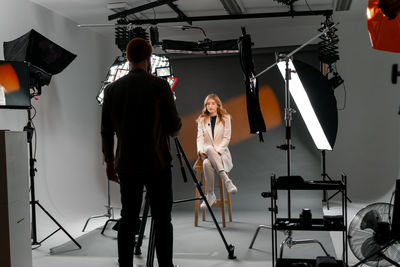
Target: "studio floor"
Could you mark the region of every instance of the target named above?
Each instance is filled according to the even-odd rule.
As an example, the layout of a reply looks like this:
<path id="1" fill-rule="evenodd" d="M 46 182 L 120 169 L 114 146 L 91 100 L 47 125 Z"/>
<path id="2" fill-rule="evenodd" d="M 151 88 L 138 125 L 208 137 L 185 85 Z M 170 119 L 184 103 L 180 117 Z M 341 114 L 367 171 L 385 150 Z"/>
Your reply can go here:
<path id="1" fill-rule="evenodd" d="M 204 221 L 199 221 L 199 227 L 194 227 L 194 220 L 193 211 L 173 210 L 174 238 L 174 263 L 180 266 L 191 267 L 219 266 L 224 267 L 234 266 L 259 267 L 272 266 L 272 256 L 271 231 L 267 229 L 261 229 L 252 249 L 248 248 L 258 226 L 271 224 L 269 212 L 251 211 L 233 211 L 233 222 L 228 222 L 226 228 L 221 228 L 228 244 L 235 246 L 234 255 L 238 258 L 234 260 L 228 259 L 228 253 L 222 240 L 210 216 Z M 86 231 L 82 232 L 83 225 L 68 225 L 68 230 L 81 245 L 83 249 L 78 249 L 61 231 L 48 239 L 41 246 L 33 251 L 33 267 L 39 267 L 73 267 L 109 267 L 116 266 L 117 253 L 116 232 L 111 229 L 112 222 L 102 236 L 100 232 L 107 218 L 91 220 Z M 293 239 L 315 239 L 321 242 L 331 256 L 341 255 L 341 241 L 337 234 L 317 231 L 296 231 L 293 235 Z M 284 248 L 284 257 L 295 258 L 314 258 L 325 254 L 317 244 L 305 244 Z M 143 255 L 135 256 L 134 263 L 138 266 L 146 266 L 146 257 L 149 232 L 149 227 L 146 227 L 142 248 Z M 353 204 L 348 207 L 349 221 L 359 209 L 360 205 Z M 350 264 L 357 262 L 351 254 L 348 260 Z M 285 237 L 283 233 L 278 233 L 278 243 Z M 220 222 L 221 214 L 215 210 L 216 219 Z M 324 212 L 337 212 L 332 204 L 330 211 Z"/>

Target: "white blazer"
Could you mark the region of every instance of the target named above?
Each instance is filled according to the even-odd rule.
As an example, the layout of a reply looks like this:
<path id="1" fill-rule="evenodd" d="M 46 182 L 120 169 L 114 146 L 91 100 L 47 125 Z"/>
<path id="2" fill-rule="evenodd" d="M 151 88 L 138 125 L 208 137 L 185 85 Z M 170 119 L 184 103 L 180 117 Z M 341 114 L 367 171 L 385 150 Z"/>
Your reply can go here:
<path id="1" fill-rule="evenodd" d="M 211 127 L 210 117 L 206 117 L 202 118 L 198 121 L 197 146 L 197 153 L 205 152 L 206 147 L 210 145 L 214 147 L 216 151 L 220 153 L 221 155 L 225 171 L 228 172 L 232 169 L 233 165 L 230 151 L 229 151 L 228 147 L 231 137 L 231 124 L 230 117 L 229 115 L 225 117 L 225 126 L 221 121 L 218 116 L 214 129 L 214 137 L 213 139 Z"/>

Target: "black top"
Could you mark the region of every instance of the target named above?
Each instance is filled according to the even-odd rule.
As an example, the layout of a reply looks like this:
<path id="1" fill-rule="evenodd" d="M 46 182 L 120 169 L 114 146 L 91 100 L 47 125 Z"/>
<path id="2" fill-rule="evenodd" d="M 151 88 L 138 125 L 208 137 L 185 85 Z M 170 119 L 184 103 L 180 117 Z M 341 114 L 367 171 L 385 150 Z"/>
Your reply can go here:
<path id="1" fill-rule="evenodd" d="M 211 116 L 211 123 L 212 135 L 214 139 L 214 130 L 216 122 L 216 120 L 217 116 Z"/>
<path id="2" fill-rule="evenodd" d="M 132 70 L 125 76 L 110 84 L 105 90 L 103 107 L 102 108 L 102 122 L 101 126 L 102 144 L 102 148 L 106 163 L 114 160 L 114 136 L 116 133 L 118 140 L 115 158 L 115 165 L 117 172 L 122 173 L 142 172 L 152 170 L 156 171 L 170 166 L 171 158 L 169 147 L 169 136 L 175 136 L 181 127 L 181 120 L 178 115 L 172 93 L 169 84 L 165 81 L 150 74 L 142 70 Z"/>

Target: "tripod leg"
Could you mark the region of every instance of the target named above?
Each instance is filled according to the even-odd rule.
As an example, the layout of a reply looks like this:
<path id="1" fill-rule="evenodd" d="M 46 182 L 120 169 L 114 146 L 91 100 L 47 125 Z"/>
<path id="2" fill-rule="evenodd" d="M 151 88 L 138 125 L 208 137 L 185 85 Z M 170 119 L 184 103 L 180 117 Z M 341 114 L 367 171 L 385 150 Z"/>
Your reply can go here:
<path id="1" fill-rule="evenodd" d="M 289 242 L 291 242 L 291 235 L 290 233 L 280 245 L 280 257 L 281 259 L 283 255 L 283 251 L 284 245 L 288 245 Z"/>
<path id="2" fill-rule="evenodd" d="M 106 217 L 110 219 L 114 219 L 114 213 L 113 209 L 115 209 L 111 206 L 110 191 L 110 182 L 111 181 L 107 180 L 107 205 L 105 205 L 107 211 L 105 214 L 101 215 L 95 215 L 88 218 L 83 228 L 82 232 L 84 232 L 90 220 L 97 218 Z M 103 233 L 106 226 L 103 229 L 102 233 Z M 108 222 L 107 220 L 106 225 Z"/>
<path id="3" fill-rule="evenodd" d="M 66 235 L 81 249 L 82 248 L 80 244 L 62 227 L 60 223 L 58 223 L 52 215 L 38 202 L 36 201 L 32 203 L 34 204 L 33 205 L 37 204 L 47 215 Z"/>
<path id="4" fill-rule="evenodd" d="M 305 240 L 292 240 L 292 245 L 301 244 L 310 244 L 314 243 L 319 244 L 322 249 L 326 255 L 326 256 L 330 256 L 330 255 L 326 250 L 322 244 L 322 243 L 317 240 L 313 239 L 307 239 Z"/>
<path id="5" fill-rule="evenodd" d="M 266 229 L 271 229 L 271 227 L 269 226 L 263 225 L 259 225 L 257 228 L 252 240 L 250 246 L 249 245 L 250 250 L 252 248 L 258 234 L 261 228 Z"/>
<path id="6" fill-rule="evenodd" d="M 155 248 L 155 236 L 154 221 L 152 217 L 150 229 L 150 234 L 148 246 L 148 251 L 146 263 L 146 267 L 153 267 L 154 262 Z"/>
<path id="7" fill-rule="evenodd" d="M 378 255 L 382 258 L 395 266 L 400 267 L 400 264 L 399 263 L 394 261 L 386 256 L 382 253 L 378 253 Z"/>
<path id="8" fill-rule="evenodd" d="M 149 201 L 147 195 L 147 193 L 145 199 L 145 204 L 144 208 L 139 232 L 138 239 L 135 246 L 135 255 L 141 255 L 141 246 L 143 241 L 144 233 L 148 216 L 149 208 Z"/>
<path id="9" fill-rule="evenodd" d="M 104 232 L 107 227 L 109 222 L 117 222 L 117 224 L 119 220 L 115 219 L 111 219 L 107 220 L 102 229 L 101 234 L 104 234 Z"/>
<path id="10" fill-rule="evenodd" d="M 100 218 L 105 217 L 110 218 L 111 216 L 111 214 L 107 213 L 106 213 L 102 215 L 95 215 L 88 218 L 82 230 L 82 232 L 85 232 L 85 230 L 90 220 L 97 218 Z"/>

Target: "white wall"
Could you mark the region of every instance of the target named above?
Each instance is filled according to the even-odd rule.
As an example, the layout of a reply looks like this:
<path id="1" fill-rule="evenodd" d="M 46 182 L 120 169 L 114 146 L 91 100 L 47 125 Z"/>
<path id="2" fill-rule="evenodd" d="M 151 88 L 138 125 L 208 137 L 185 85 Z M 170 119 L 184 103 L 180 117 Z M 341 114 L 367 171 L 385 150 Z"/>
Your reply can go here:
<path id="1" fill-rule="evenodd" d="M 339 128 L 337 142 L 334 150 L 329 157 L 328 170 L 335 173 L 341 170 L 348 174 L 349 192 L 354 201 L 371 203 L 377 200 L 388 201 L 398 175 L 399 163 L 399 124 L 400 118 L 398 114 L 400 102 L 400 84 L 394 85 L 390 81 L 392 64 L 400 63 L 400 54 L 376 50 L 371 47 L 367 26 L 366 11 L 366 3 L 355 1 L 354 7 L 357 11 L 355 16 L 344 13 L 339 14 L 336 18 L 340 22 L 338 34 L 340 39 L 340 60 L 338 64 L 339 72 L 345 80 L 347 92 L 347 105 L 344 111 L 339 112 Z M 339 102 L 343 102 L 343 88 L 337 88 L 336 93 Z"/>
<path id="2" fill-rule="evenodd" d="M 53 12 L 27 0 L 3 0 L 0 12 L 0 41 L 9 41 L 21 36 L 30 30 L 34 29 L 54 42 L 78 56 L 62 73 L 53 76 L 50 85 L 43 87 L 39 101 L 33 100 L 33 105 L 37 110 L 37 116 L 33 119 L 37 130 L 37 157 L 35 185 L 37 197 L 40 201 L 61 224 L 65 226 L 75 221 L 76 217 L 81 218 L 80 224 L 90 215 L 104 212 L 103 206 L 106 202 L 106 180 L 102 163 L 99 128 L 100 116 L 100 108 L 97 104 L 95 97 L 100 87 L 100 81 L 104 79 L 108 68 L 118 53 L 113 47 L 113 36 L 106 38 L 87 29 L 77 27 L 75 23 Z M 27 122 L 27 112 L 19 110 L 0 110 L 0 129 L 22 130 Z M 38 212 L 38 227 L 39 241 L 43 234 L 48 234 L 52 227 L 43 227 L 45 222 L 51 223 L 43 213 Z M 0 54 L 4 54 L 1 45 Z"/>

